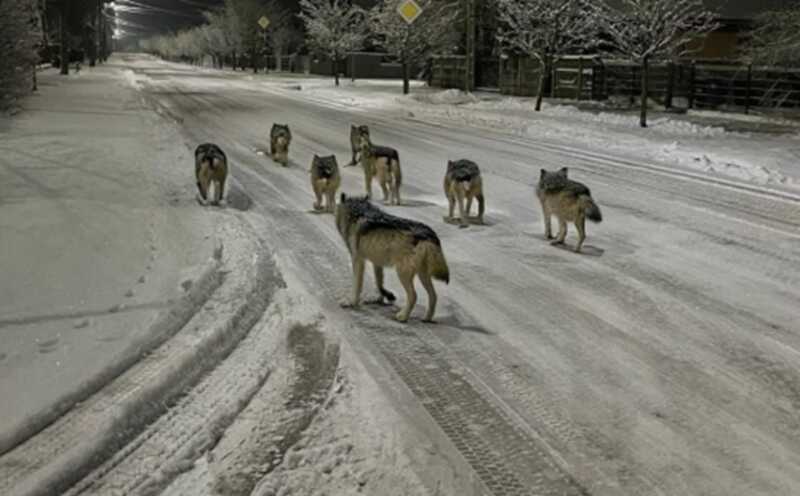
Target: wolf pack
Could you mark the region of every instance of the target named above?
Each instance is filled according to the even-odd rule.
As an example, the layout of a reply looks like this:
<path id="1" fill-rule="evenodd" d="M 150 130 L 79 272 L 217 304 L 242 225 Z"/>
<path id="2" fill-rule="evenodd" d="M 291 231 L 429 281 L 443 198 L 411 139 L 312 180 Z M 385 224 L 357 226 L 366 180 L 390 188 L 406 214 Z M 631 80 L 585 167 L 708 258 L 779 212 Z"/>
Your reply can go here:
<path id="1" fill-rule="evenodd" d="M 383 205 L 402 205 L 401 197 L 402 175 L 399 153 L 395 148 L 373 144 L 368 125 L 350 125 L 351 162 L 347 166 L 361 165 L 365 182 L 365 196 L 349 196 L 343 192 L 336 198 L 341 182 L 340 169 L 335 155 L 313 156 L 310 166 L 311 185 L 314 197 L 313 208 L 316 212 L 333 214 L 336 226 L 350 254 L 353 276 L 352 298 L 341 306 L 354 309 L 360 305 L 366 262 L 372 264 L 378 297 L 369 303 L 390 304 L 396 300 L 395 295 L 384 287 L 384 268 L 394 268 L 406 295 L 405 306 L 394 316 L 399 322 L 407 322 L 416 302 L 415 278 L 419 279 L 428 296 L 428 304 L 424 322 L 433 322 L 437 301 L 433 279 L 449 284 L 450 274 L 440 239 L 432 228 L 421 222 L 393 215 L 372 203 L 372 183 L 376 179 L 383 193 Z M 568 223 L 574 223 L 578 236 L 575 252 L 581 252 L 586 236 L 586 220 L 601 223 L 602 215 L 587 186 L 568 177 L 568 169 L 564 167 L 556 171 L 541 170 L 536 192 L 543 213 L 545 237 L 554 245 L 565 245 Z M 443 187 L 449 209 L 445 221 L 467 228 L 471 224 L 484 224 L 485 202 L 482 176 L 478 164 L 468 159 L 448 160 L 444 172 Z M 220 147 L 211 143 L 202 143 L 195 150 L 195 174 L 200 203 L 219 205 L 222 199 L 229 169 L 227 157 Z M 289 151 L 292 135 L 288 124 L 273 124 L 270 134 L 270 154 L 273 160 L 285 167 L 289 165 Z M 553 236 L 551 221 L 553 215 L 558 221 L 558 234 Z M 473 202 L 477 202 L 477 216 L 470 216 Z M 213 185 L 214 199 L 209 200 Z M 453 217 L 457 205 L 458 217 Z"/>

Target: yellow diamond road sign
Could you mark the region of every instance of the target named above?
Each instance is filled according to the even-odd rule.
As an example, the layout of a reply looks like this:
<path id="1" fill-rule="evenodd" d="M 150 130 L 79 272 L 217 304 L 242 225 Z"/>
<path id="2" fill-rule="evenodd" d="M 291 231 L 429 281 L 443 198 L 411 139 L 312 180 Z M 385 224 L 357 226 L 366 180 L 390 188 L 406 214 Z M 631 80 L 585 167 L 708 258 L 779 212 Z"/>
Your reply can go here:
<path id="1" fill-rule="evenodd" d="M 265 29 L 269 26 L 270 22 L 269 20 L 266 16 L 262 16 L 258 21 L 258 24 L 262 27 L 260 28 Z"/>
<path id="2" fill-rule="evenodd" d="M 401 17 L 409 24 L 413 23 L 419 16 L 422 12 L 422 8 L 413 0 L 405 0 L 400 3 L 397 9 Z"/>

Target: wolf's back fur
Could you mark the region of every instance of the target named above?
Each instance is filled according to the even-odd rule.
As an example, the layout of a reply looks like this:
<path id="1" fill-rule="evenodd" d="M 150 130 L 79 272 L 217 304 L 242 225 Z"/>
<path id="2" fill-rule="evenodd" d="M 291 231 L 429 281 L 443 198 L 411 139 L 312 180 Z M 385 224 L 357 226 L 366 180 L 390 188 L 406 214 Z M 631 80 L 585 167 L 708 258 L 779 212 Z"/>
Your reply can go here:
<path id="1" fill-rule="evenodd" d="M 473 199 L 478 199 L 478 219 L 482 224 L 485 207 L 485 201 L 482 186 L 482 179 L 478 165 L 473 161 L 462 159 L 454 161 L 448 161 L 444 182 L 444 190 L 449 203 L 449 218 L 452 219 L 456 203 L 458 204 L 461 227 L 467 227 L 467 220 Z M 463 203 L 466 198 L 466 209 Z"/>
<path id="2" fill-rule="evenodd" d="M 223 196 L 225 183 L 228 171 L 228 167 L 226 155 L 217 145 L 210 143 L 203 143 L 196 148 L 195 153 L 195 169 L 196 183 L 201 197 L 203 201 L 207 201 L 210 187 L 212 183 L 214 184 L 215 194 L 214 204 L 219 204 Z"/>
<path id="3" fill-rule="evenodd" d="M 397 320 L 406 321 L 416 302 L 416 294 L 413 284 L 414 277 L 418 275 L 429 296 L 428 310 L 425 320 L 432 320 L 437 300 L 432 278 L 449 283 L 450 276 L 440 240 L 434 231 L 425 224 L 391 215 L 372 205 L 366 197 L 349 198 L 342 194 L 336 209 L 336 220 L 337 228 L 350 251 L 354 269 L 354 291 L 352 305 L 358 306 L 363 282 L 364 262 L 369 261 L 375 269 L 377 285 L 382 298 L 392 294 L 383 287 L 383 267 L 394 267 L 406 292 L 406 305 L 397 315 Z"/>
<path id="4" fill-rule="evenodd" d="M 311 166 L 311 183 L 316 199 L 314 206 L 314 210 L 322 210 L 322 200 L 324 196 L 327 200 L 326 211 L 333 213 L 335 205 L 335 196 L 341 182 L 341 178 L 337 161 L 334 155 L 323 157 L 314 155 Z"/>
<path id="5" fill-rule="evenodd" d="M 559 221 L 559 232 L 554 244 L 563 244 L 567 233 L 567 223 L 571 222 L 575 224 L 579 237 L 575 250 L 580 251 L 586 236 L 585 231 L 585 220 L 588 219 L 594 222 L 602 222 L 602 214 L 598 206 L 594 201 L 588 187 L 581 183 L 571 180 L 567 177 L 568 169 L 564 168 L 554 172 L 542 169 L 539 182 L 537 186 L 537 195 L 541 203 L 545 226 L 545 234 L 547 238 L 552 238 L 551 215 L 556 215 Z"/>

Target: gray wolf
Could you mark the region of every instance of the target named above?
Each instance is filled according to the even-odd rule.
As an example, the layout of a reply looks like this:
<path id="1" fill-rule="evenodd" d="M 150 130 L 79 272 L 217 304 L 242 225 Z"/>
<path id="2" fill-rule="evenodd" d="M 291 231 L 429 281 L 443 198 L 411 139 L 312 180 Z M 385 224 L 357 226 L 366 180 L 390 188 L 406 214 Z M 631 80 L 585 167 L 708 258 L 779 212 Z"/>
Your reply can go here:
<path id="1" fill-rule="evenodd" d="M 360 145 L 362 136 L 369 139 L 370 135 L 368 125 L 358 125 L 360 126 L 351 125 L 350 136 L 350 140 L 352 155 L 352 159 L 348 166 L 355 166 L 358 162 L 358 154 L 360 151 Z"/>
<path id="2" fill-rule="evenodd" d="M 208 201 L 209 186 L 214 182 L 215 199 L 212 204 L 218 205 L 222 199 L 228 170 L 227 158 L 223 151 L 216 145 L 211 143 L 203 143 L 196 148 L 195 153 L 195 167 L 196 183 L 201 197 L 203 201 Z"/>
<path id="3" fill-rule="evenodd" d="M 417 295 L 414 286 L 414 277 L 418 276 L 428 295 L 428 308 L 424 321 L 433 322 L 437 299 L 432 279 L 449 282 L 449 270 L 440 241 L 435 232 L 425 224 L 391 215 L 372 205 L 367 197 L 347 197 L 343 192 L 336 208 L 336 226 L 350 252 L 354 279 L 354 289 L 352 299 L 345 307 L 357 307 L 360 303 L 366 261 L 373 264 L 376 285 L 380 294 L 377 303 L 383 303 L 385 299 L 391 302 L 395 300 L 395 295 L 383 287 L 383 267 L 394 267 L 406 294 L 405 307 L 394 316 L 399 322 L 406 322 L 416 302 Z"/>
<path id="4" fill-rule="evenodd" d="M 311 169 L 311 183 L 316 199 L 313 206 L 315 210 L 323 210 L 322 204 L 323 196 L 327 199 L 325 209 L 326 212 L 334 213 L 335 203 L 335 196 L 341 182 L 341 178 L 337 161 L 335 155 L 320 157 L 315 154 L 312 160 Z"/>
<path id="5" fill-rule="evenodd" d="M 444 190 L 449 202 L 449 219 L 453 219 L 454 207 L 457 201 L 459 211 L 460 227 L 464 228 L 468 226 L 467 222 L 473 199 L 478 199 L 478 219 L 482 224 L 485 207 L 485 202 L 482 187 L 482 179 L 478 165 L 470 160 L 463 159 L 455 161 L 448 161 L 446 173 L 444 179 Z M 466 198 L 466 210 L 463 206 Z"/>
<path id="6" fill-rule="evenodd" d="M 368 198 L 372 198 L 372 179 L 376 176 L 383 193 L 384 204 L 393 204 L 400 205 L 400 187 L 402 183 L 402 173 L 397 150 L 389 147 L 373 145 L 368 137 L 362 136 L 360 146 L 361 153 L 360 157 L 365 176 L 366 193 Z"/>
<path id="7" fill-rule="evenodd" d="M 584 184 L 568 179 L 568 169 L 566 167 L 554 172 L 541 169 L 539 182 L 536 191 L 542 207 L 545 227 L 545 236 L 549 239 L 553 238 L 551 228 L 551 216 L 555 214 L 559 222 L 559 234 L 552 244 L 557 245 L 564 244 L 567 231 L 567 222 L 573 222 L 578 232 L 579 239 L 574 251 L 580 252 L 586 236 L 585 229 L 585 219 L 598 223 L 602 221 L 602 215 L 599 208 L 592 198 L 590 190 Z"/>
<path id="8" fill-rule="evenodd" d="M 288 159 L 289 147 L 292 137 L 288 124 L 273 124 L 270 134 L 270 138 L 271 146 L 270 150 L 273 160 L 280 163 L 285 166 L 288 165 Z"/>

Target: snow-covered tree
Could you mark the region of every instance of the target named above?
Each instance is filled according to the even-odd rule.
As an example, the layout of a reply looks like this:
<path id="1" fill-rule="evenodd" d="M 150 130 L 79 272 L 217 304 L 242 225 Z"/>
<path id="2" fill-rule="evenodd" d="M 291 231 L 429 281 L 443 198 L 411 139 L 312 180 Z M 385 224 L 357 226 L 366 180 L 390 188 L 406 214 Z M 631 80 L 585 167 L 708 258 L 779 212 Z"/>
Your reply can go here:
<path id="1" fill-rule="evenodd" d="M 747 49 L 747 54 L 756 62 L 762 64 L 788 65 L 795 66 L 800 65 L 800 5 L 794 5 L 781 10 L 764 12 L 756 18 L 756 27 L 751 33 L 751 41 Z"/>
<path id="2" fill-rule="evenodd" d="M 641 65 L 641 98 L 640 126 L 647 127 L 648 75 L 648 64 L 652 59 L 684 56 L 696 49 L 697 42 L 701 37 L 717 28 L 716 14 L 705 8 L 702 0 L 615 0 L 614 5 L 606 5 L 599 18 L 603 32 L 609 36 L 612 51 Z"/>
<path id="3" fill-rule="evenodd" d="M 302 40 L 302 34 L 293 24 L 294 15 L 291 11 L 283 6 L 279 0 L 270 0 L 266 9 L 270 20 L 270 24 L 266 30 L 266 35 L 274 57 L 275 57 L 278 71 L 282 71 L 282 56 L 289 50 L 290 46 Z"/>
<path id="4" fill-rule="evenodd" d="M 383 0 L 370 11 L 369 24 L 377 45 L 399 60 L 403 68 L 403 94 L 409 94 L 409 72 L 411 64 L 424 62 L 428 57 L 452 45 L 459 39 L 460 31 L 451 28 L 460 15 L 459 3 L 439 0 L 416 0 L 423 11 L 414 22 L 409 25 L 397 12 L 398 0 Z"/>
<path id="5" fill-rule="evenodd" d="M 348 0 L 300 0 L 301 13 L 299 15 L 306 26 L 308 44 L 317 53 L 326 55 L 332 61 L 336 87 L 339 85 L 339 65 L 348 52 L 360 49 L 363 45 L 368 33 L 366 14 L 362 9 L 354 5 Z"/>
<path id="6" fill-rule="evenodd" d="M 0 0 L 0 55 L 0 101 L 0 109 L 6 108 L 11 105 L 17 97 L 27 94 L 32 88 L 32 73 L 38 60 L 37 47 L 41 40 L 41 33 L 37 5 L 34 0 Z"/>
<path id="7" fill-rule="evenodd" d="M 559 57 L 583 52 L 594 48 L 599 44 L 596 1 L 592 0 L 497 0 L 498 14 L 500 25 L 497 36 L 498 40 L 504 48 L 527 55 L 539 62 L 539 86 L 535 110 L 540 111 L 545 83 Z"/>

